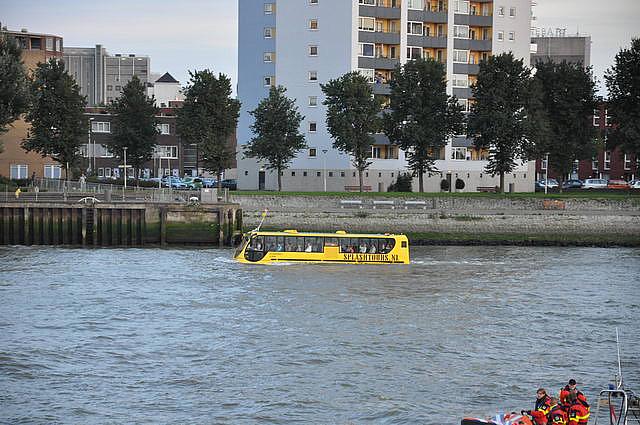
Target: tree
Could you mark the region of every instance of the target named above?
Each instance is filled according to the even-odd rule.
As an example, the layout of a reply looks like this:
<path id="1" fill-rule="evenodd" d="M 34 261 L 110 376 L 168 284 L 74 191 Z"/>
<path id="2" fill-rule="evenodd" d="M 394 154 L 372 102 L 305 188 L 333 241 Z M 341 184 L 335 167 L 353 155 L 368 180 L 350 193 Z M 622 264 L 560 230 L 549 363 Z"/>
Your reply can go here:
<path id="1" fill-rule="evenodd" d="M 19 118 L 20 115 L 26 112 L 28 105 L 28 89 L 27 78 L 21 58 L 21 51 L 15 39 L 4 34 L 0 34 L 0 134 L 7 132 L 7 126 Z M 0 152 L 2 152 L 2 145 L 0 142 Z"/>
<path id="2" fill-rule="evenodd" d="M 562 191 L 562 183 L 564 179 L 573 169 L 575 161 L 592 158 L 596 151 L 596 130 L 592 123 L 593 111 L 596 105 L 595 90 L 595 85 L 589 68 L 585 69 L 581 64 L 568 63 L 564 61 L 558 64 L 549 61 L 536 63 L 536 73 L 534 79 L 540 82 L 539 86 L 542 90 L 542 100 L 549 124 L 551 136 L 546 139 L 546 143 L 538 143 L 538 151 L 549 153 L 549 162 L 548 166 L 558 173 L 560 191 Z"/>
<path id="3" fill-rule="evenodd" d="M 26 118 L 31 125 L 27 138 L 22 143 L 22 147 L 28 151 L 35 151 L 43 156 L 50 156 L 65 168 L 65 177 L 69 179 L 69 168 L 74 166 L 79 158 L 79 149 L 84 140 L 87 122 L 84 116 L 84 111 L 86 100 L 79 92 L 79 88 L 72 77 L 65 71 L 63 61 L 51 58 L 47 63 L 39 63 L 29 82 L 30 94 L 32 104 Z"/>
<path id="4" fill-rule="evenodd" d="M 250 112 L 255 121 L 251 128 L 255 136 L 246 146 L 245 156 L 249 158 L 257 158 L 268 163 L 267 168 L 277 170 L 278 182 L 278 191 L 282 190 L 281 173 L 287 167 L 298 151 L 306 147 L 305 137 L 299 131 L 299 126 L 304 117 L 299 113 L 294 100 L 287 98 L 285 94 L 286 89 L 281 86 L 270 88 L 269 96 L 261 101 L 257 108 Z"/>
<path id="5" fill-rule="evenodd" d="M 372 134 L 379 130 L 381 121 L 378 115 L 381 109 L 379 101 L 373 98 L 372 89 L 366 78 L 358 72 L 351 72 L 320 86 L 327 99 L 322 103 L 327 106 L 327 116 L 326 121 L 328 129 L 334 140 L 333 147 L 352 156 L 352 163 L 358 172 L 360 193 L 363 191 L 363 173 L 370 164 L 369 159 L 371 152 L 371 147 L 374 140 Z"/>
<path id="6" fill-rule="evenodd" d="M 516 60 L 512 53 L 503 53 L 481 62 L 477 81 L 472 88 L 475 101 L 472 106 L 468 123 L 468 134 L 474 138 L 474 144 L 476 149 L 489 149 L 489 160 L 485 170 L 492 175 L 500 174 L 500 192 L 504 192 L 504 175 L 513 171 L 520 161 L 527 161 L 533 142 L 527 132 L 531 127 L 528 123 L 527 107 L 529 103 L 528 96 L 532 95 L 530 88 L 530 71 L 524 65 L 523 60 Z"/>
<path id="7" fill-rule="evenodd" d="M 435 163 L 441 149 L 446 145 L 448 138 L 463 131 L 464 116 L 456 98 L 448 96 L 446 92 L 446 73 L 444 64 L 429 58 L 409 61 L 403 67 L 397 66 L 390 83 L 391 91 L 391 112 L 385 115 L 385 132 L 391 141 L 399 144 L 406 153 L 409 167 L 418 176 L 420 193 L 424 191 L 423 176 L 425 172 L 437 171 Z"/>
<path id="8" fill-rule="evenodd" d="M 122 160 L 126 149 L 127 162 L 135 169 L 136 181 L 139 177 L 139 171 L 145 162 L 149 161 L 152 157 L 156 142 L 156 137 L 158 133 L 156 116 L 159 110 L 154 106 L 155 100 L 147 97 L 144 84 L 135 76 L 123 87 L 122 95 L 111 104 L 109 111 L 113 116 L 112 120 L 113 126 L 113 140 L 110 150 Z M 125 169 L 124 175 L 125 179 L 127 174 Z"/>
<path id="9" fill-rule="evenodd" d="M 229 141 L 236 128 L 239 115 L 240 101 L 231 98 L 231 81 L 225 74 L 219 74 L 217 78 L 210 70 L 200 71 L 190 72 L 190 81 L 184 92 L 185 96 L 183 107 L 178 110 L 177 119 L 178 132 L 186 143 L 195 144 L 200 154 L 200 160 L 206 170 L 216 173 L 219 191 L 221 189 L 221 180 L 222 172 L 230 166 L 235 154 L 231 147 Z"/>
<path id="10" fill-rule="evenodd" d="M 608 112 L 612 119 L 612 130 L 609 135 L 612 145 L 619 145 L 624 152 L 635 155 L 636 160 L 640 160 L 640 37 L 632 40 L 630 49 L 623 49 L 617 53 L 614 64 L 607 72 L 605 76 L 606 85 L 610 96 L 607 104 Z"/>

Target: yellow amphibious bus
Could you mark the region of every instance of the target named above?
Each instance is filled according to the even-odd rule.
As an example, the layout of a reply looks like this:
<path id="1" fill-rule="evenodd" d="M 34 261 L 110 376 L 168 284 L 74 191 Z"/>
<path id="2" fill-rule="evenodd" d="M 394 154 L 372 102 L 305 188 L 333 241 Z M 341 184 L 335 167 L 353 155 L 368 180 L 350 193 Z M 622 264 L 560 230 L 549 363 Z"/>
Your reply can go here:
<path id="1" fill-rule="evenodd" d="M 235 252 L 235 259 L 244 263 L 310 262 L 364 264 L 406 264 L 410 263 L 408 238 L 404 235 L 382 234 L 349 234 L 343 231 L 339 231 L 335 233 L 304 233 L 293 230 L 286 230 L 282 232 L 273 232 L 256 230 L 245 234 L 242 242 Z"/>

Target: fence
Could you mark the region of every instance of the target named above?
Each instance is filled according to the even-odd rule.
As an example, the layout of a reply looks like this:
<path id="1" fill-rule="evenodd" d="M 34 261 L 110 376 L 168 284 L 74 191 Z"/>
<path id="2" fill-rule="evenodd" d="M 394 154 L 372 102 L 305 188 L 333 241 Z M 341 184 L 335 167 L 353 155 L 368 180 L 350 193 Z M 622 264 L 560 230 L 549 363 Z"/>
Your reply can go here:
<path id="1" fill-rule="evenodd" d="M 101 202 L 133 202 L 186 203 L 201 199 L 201 190 L 189 190 L 169 188 L 154 188 L 134 186 L 127 186 L 125 191 L 124 186 L 108 183 L 102 183 L 70 181 L 55 179 L 35 179 L 28 187 L 21 187 L 21 192 L 17 194 L 9 190 L 8 186 L 4 185 L 4 194 L 0 193 L 0 201 L 9 202 L 26 202 L 77 201 L 83 198 L 94 198 Z M 216 198 L 220 202 L 228 202 L 228 188 L 223 188 Z"/>

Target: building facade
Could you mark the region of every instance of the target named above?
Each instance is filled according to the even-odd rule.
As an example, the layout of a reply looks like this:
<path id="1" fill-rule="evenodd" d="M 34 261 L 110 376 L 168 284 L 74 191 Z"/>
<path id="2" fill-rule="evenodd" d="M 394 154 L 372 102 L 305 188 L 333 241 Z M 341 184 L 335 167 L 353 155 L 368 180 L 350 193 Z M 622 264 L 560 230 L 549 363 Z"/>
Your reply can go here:
<path id="1" fill-rule="evenodd" d="M 545 36 L 531 37 L 532 52 L 531 53 L 531 64 L 534 65 L 539 61 L 545 62 L 549 61 L 557 63 L 564 61 L 571 63 L 581 63 L 585 68 L 590 66 L 591 36 Z"/>
<path id="2" fill-rule="evenodd" d="M 34 173 L 38 177 L 45 177 L 60 178 L 60 170 L 57 163 L 52 159 L 33 152 L 27 153 L 21 146 L 22 141 L 26 138 L 30 127 L 22 118 L 9 125 L 8 132 L 0 134 L 0 142 L 3 146 L 3 150 L 0 154 L 0 175 L 16 179 L 23 179 L 30 178 Z M 43 63 L 52 58 L 62 58 L 63 46 L 63 38 L 57 35 L 34 33 L 29 32 L 25 29 L 18 31 L 10 31 L 3 28 L 1 32 L 16 39 L 22 49 L 22 59 L 26 69 L 30 73 L 34 71 L 38 63 Z"/>
<path id="3" fill-rule="evenodd" d="M 242 148 L 253 136 L 250 129 L 252 118 L 249 113 L 275 84 L 285 86 L 288 97 L 296 99 L 299 112 L 305 116 L 302 129 L 309 147 L 297 155 L 283 175 L 284 190 L 343 191 L 357 186 L 357 175 L 349 156 L 334 149 L 325 122 L 326 109 L 320 85 L 357 69 L 371 81 L 375 95 L 384 99 L 389 93 L 389 81 L 394 66 L 419 57 L 431 57 L 446 64 L 448 83 L 447 92 L 457 96 L 464 107 L 468 109 L 472 85 L 477 77 L 480 61 L 490 55 L 509 51 L 529 65 L 531 9 L 531 0 L 354 0 L 337 2 L 326 0 L 239 0 L 239 53 L 238 96 L 242 104 L 238 133 L 238 184 L 241 189 L 273 189 L 277 187 L 277 175 L 254 160 L 243 158 Z M 442 179 L 465 181 L 465 190 L 474 191 L 479 187 L 495 186 L 500 178 L 485 173 L 487 153 L 475 151 L 469 139 L 461 135 L 450 140 L 436 164 L 439 172 L 425 175 L 425 189 L 438 192 Z M 371 154 L 371 165 L 365 175 L 365 186 L 371 191 L 384 191 L 406 168 L 405 154 L 381 135 L 376 135 Z M 532 163 L 524 163 L 507 177 L 506 184 L 513 183 L 516 191 L 533 191 L 534 170 Z"/>
<path id="4" fill-rule="evenodd" d="M 150 67 L 150 57 L 132 54 L 124 55 L 120 54 L 110 55 L 102 45 L 96 45 L 95 48 L 67 47 L 64 51 L 64 60 L 67 71 L 76 81 L 80 88 L 81 94 L 87 97 L 87 106 L 106 105 L 119 97 L 124 86 L 136 75 L 145 86 L 149 81 Z"/>

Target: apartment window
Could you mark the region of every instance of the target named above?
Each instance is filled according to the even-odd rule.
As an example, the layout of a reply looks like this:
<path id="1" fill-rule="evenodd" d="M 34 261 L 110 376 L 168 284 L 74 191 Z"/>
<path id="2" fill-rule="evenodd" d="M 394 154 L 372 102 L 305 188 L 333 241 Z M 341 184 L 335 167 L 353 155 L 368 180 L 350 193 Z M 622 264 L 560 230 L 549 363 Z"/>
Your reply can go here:
<path id="1" fill-rule="evenodd" d="M 111 177 L 111 170 L 112 172 L 111 168 L 105 168 L 104 171 L 104 177 Z"/>
<path id="2" fill-rule="evenodd" d="M 630 170 L 631 168 L 631 159 L 628 154 L 624 154 L 624 170 Z"/>
<path id="3" fill-rule="evenodd" d="M 111 85 L 107 85 L 107 89 L 108 91 L 112 91 L 113 90 L 113 86 Z"/>
<path id="4" fill-rule="evenodd" d="M 509 16 L 511 17 L 515 17 L 516 15 L 516 9 L 515 7 L 511 7 L 510 9 Z"/>
<path id="5" fill-rule="evenodd" d="M 408 0 L 408 8 L 411 9 L 423 10 L 424 8 L 424 0 Z"/>
<path id="6" fill-rule="evenodd" d="M 309 51 L 308 51 L 309 56 L 318 56 L 318 46 L 316 45 L 310 45 L 309 47 Z"/>
<path id="7" fill-rule="evenodd" d="M 303 177 L 307 177 L 308 174 L 307 171 L 304 171 L 303 173 Z"/>
<path id="8" fill-rule="evenodd" d="M 456 63 L 468 63 L 468 59 L 469 51 L 467 50 L 455 50 L 454 48 L 453 55 L 453 62 Z"/>
<path id="9" fill-rule="evenodd" d="M 316 5 L 318 4 L 318 0 L 309 0 L 309 4 L 312 5 Z"/>
<path id="10" fill-rule="evenodd" d="M 469 12 L 469 1 L 467 0 L 454 0 L 454 13 L 463 14 L 468 14 Z"/>
<path id="11" fill-rule="evenodd" d="M 269 39 L 273 37 L 273 28 L 269 27 L 265 27 L 264 30 L 264 38 Z"/>
<path id="12" fill-rule="evenodd" d="M 104 168 L 98 168 L 98 177 L 104 177 Z"/>
<path id="13" fill-rule="evenodd" d="M 308 105 L 311 107 L 315 107 L 317 106 L 317 102 L 318 100 L 317 96 L 309 96 L 308 99 Z"/>
<path id="14" fill-rule="evenodd" d="M 97 144 L 96 146 L 95 144 L 95 155 L 96 157 L 105 158 L 113 158 L 114 156 L 113 152 L 110 151 L 107 146 L 101 144 Z"/>
<path id="15" fill-rule="evenodd" d="M 61 177 L 61 166 L 59 165 L 45 165 L 44 168 L 44 176 L 45 178 L 56 179 L 60 179 Z"/>
<path id="16" fill-rule="evenodd" d="M 504 6 L 500 6 L 498 9 L 498 16 L 502 16 L 502 18 L 505 14 L 505 10 Z"/>
<path id="17" fill-rule="evenodd" d="M 308 28 L 311 30 L 317 30 L 318 28 L 318 20 L 316 19 L 310 19 L 308 23 Z"/>
<path id="18" fill-rule="evenodd" d="M 47 37 L 46 40 L 46 50 L 49 51 L 53 51 L 54 49 L 54 42 L 53 38 L 49 37 Z"/>
<path id="19" fill-rule="evenodd" d="M 317 123 L 315 122 L 309 122 L 308 125 L 308 131 L 311 132 L 316 132 L 317 130 Z"/>
<path id="20" fill-rule="evenodd" d="M 157 128 L 159 132 L 159 134 L 164 135 L 169 135 L 170 133 L 170 125 L 167 123 L 162 123 L 157 125 Z"/>
<path id="21" fill-rule="evenodd" d="M 27 165 L 19 164 L 11 164 L 10 167 L 10 178 L 13 179 L 24 179 L 28 178 L 28 167 Z"/>
<path id="22" fill-rule="evenodd" d="M 359 0 L 359 3 L 360 5 L 375 6 L 375 4 L 376 0 Z"/>
<path id="23" fill-rule="evenodd" d="M 467 148 L 465 147 L 453 147 L 451 153 L 451 159 L 454 160 L 466 160 L 467 158 Z"/>
<path id="24" fill-rule="evenodd" d="M 359 56 L 366 57 L 374 57 L 374 49 L 375 45 L 370 43 L 360 43 L 359 46 Z"/>
<path id="25" fill-rule="evenodd" d="M 95 133 L 110 133 L 110 122 L 102 122 L 92 121 L 91 124 L 91 131 Z"/>
<path id="26" fill-rule="evenodd" d="M 377 146 L 372 146 L 371 151 L 371 155 L 370 157 L 374 159 L 377 159 L 381 158 L 381 147 Z"/>
<path id="27" fill-rule="evenodd" d="M 372 32 L 375 31 L 375 18 L 363 17 L 359 17 L 359 30 Z"/>
<path id="28" fill-rule="evenodd" d="M 309 71 L 308 76 L 308 80 L 314 82 L 318 80 L 318 76 L 317 71 Z"/>
<path id="29" fill-rule="evenodd" d="M 264 85 L 265 87 L 270 86 L 275 86 L 275 77 L 273 76 L 265 76 L 264 79 Z"/>
<path id="30" fill-rule="evenodd" d="M 468 75 L 460 74 L 453 74 L 452 79 L 453 87 L 464 88 L 468 88 L 469 84 Z"/>
<path id="31" fill-rule="evenodd" d="M 610 170 L 611 162 L 611 152 L 609 151 L 605 151 L 604 154 L 604 170 Z"/>
<path id="32" fill-rule="evenodd" d="M 408 22 L 407 25 L 407 33 L 410 35 L 423 35 L 423 23 L 419 22 Z"/>
<path id="33" fill-rule="evenodd" d="M 546 159 L 542 159 L 541 162 L 541 170 L 546 171 L 547 169 L 547 161 Z"/>
<path id="34" fill-rule="evenodd" d="M 246 169 L 244 172 L 245 177 L 246 175 L 247 177 L 249 173 Z"/>
<path id="35" fill-rule="evenodd" d="M 345 177 L 345 172 L 340 172 L 340 177 Z"/>
<path id="36" fill-rule="evenodd" d="M 593 115 L 593 126 L 595 127 L 599 127 L 600 125 L 600 115 L 599 110 L 595 109 L 594 108 Z"/>
<path id="37" fill-rule="evenodd" d="M 178 146 L 172 146 L 156 145 L 154 149 L 154 157 L 164 159 L 178 159 Z"/>
<path id="38" fill-rule="evenodd" d="M 316 176 L 319 177 L 321 177 L 321 172 L 317 171 L 319 172 L 316 172 Z"/>
<path id="39" fill-rule="evenodd" d="M 115 87 L 115 91 L 120 92 L 122 88 L 121 86 L 117 85 Z"/>
<path id="40" fill-rule="evenodd" d="M 599 167 L 599 163 L 597 157 L 592 159 L 592 170 L 594 171 L 598 171 Z"/>
<path id="41" fill-rule="evenodd" d="M 275 53 L 271 52 L 265 52 L 263 56 L 263 60 L 265 63 L 269 63 L 273 62 L 273 59 L 275 55 Z"/>
<path id="42" fill-rule="evenodd" d="M 422 48 L 420 47 L 407 47 L 407 59 L 420 59 L 422 56 Z"/>
<path id="43" fill-rule="evenodd" d="M 508 33 L 508 37 L 509 41 L 514 41 L 515 39 L 515 32 L 512 31 Z"/>
<path id="44" fill-rule="evenodd" d="M 607 127 L 611 125 L 610 121 L 611 117 L 611 116 L 608 115 L 608 110 L 605 109 L 605 126 L 607 126 Z"/>
<path id="45" fill-rule="evenodd" d="M 504 31 L 498 31 L 497 34 L 497 40 L 500 41 L 504 41 Z"/>
<path id="46" fill-rule="evenodd" d="M 317 157 L 317 149 L 315 148 L 310 148 L 308 154 L 309 157 Z"/>
<path id="47" fill-rule="evenodd" d="M 465 25 L 454 25 L 454 37 L 459 38 L 465 39 L 469 39 L 469 27 Z"/>
<path id="48" fill-rule="evenodd" d="M 295 177 L 295 171 L 291 171 L 291 176 L 294 177 Z"/>
<path id="49" fill-rule="evenodd" d="M 264 14 L 273 14 L 274 10 L 274 4 L 272 3 L 265 3 L 264 6 Z"/>
<path id="50" fill-rule="evenodd" d="M 375 70 L 373 69 L 358 69 L 358 72 L 366 78 L 369 83 L 373 83 L 375 80 Z"/>

